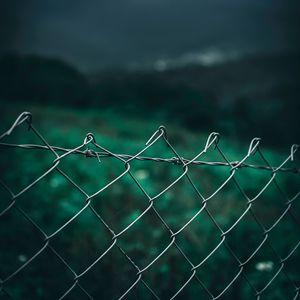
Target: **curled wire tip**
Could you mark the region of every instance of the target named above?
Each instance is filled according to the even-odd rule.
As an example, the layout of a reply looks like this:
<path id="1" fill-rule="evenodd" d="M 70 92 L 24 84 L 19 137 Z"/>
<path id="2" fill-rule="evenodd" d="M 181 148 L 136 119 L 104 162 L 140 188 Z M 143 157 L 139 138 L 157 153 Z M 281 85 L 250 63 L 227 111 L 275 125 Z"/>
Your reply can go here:
<path id="1" fill-rule="evenodd" d="M 158 129 L 162 132 L 165 138 L 167 139 L 167 132 L 165 126 L 161 125 L 160 125 Z"/>
<path id="2" fill-rule="evenodd" d="M 6 136 L 10 135 L 15 128 L 20 125 L 24 122 L 26 121 L 28 123 L 29 127 L 29 130 L 32 123 L 32 116 L 30 112 L 24 112 L 20 114 L 12 125 L 5 133 L 0 136 L 0 139 Z"/>
<path id="3" fill-rule="evenodd" d="M 32 123 L 32 116 L 31 112 L 28 112 L 26 111 L 22 113 L 19 115 L 19 118 L 23 118 L 27 120 L 27 122 Z"/>
<path id="4" fill-rule="evenodd" d="M 84 140 L 84 144 L 87 144 L 93 142 L 91 143 L 96 143 L 95 137 L 94 137 L 93 133 L 87 133 L 87 134 Z"/>
<path id="5" fill-rule="evenodd" d="M 145 146 L 147 146 L 152 142 L 154 141 L 154 137 L 156 137 L 156 136 L 159 131 L 160 130 L 156 130 L 152 135 L 147 141 L 145 144 Z"/>
<path id="6" fill-rule="evenodd" d="M 249 146 L 248 152 L 248 156 L 252 155 L 250 154 L 255 155 L 256 151 L 258 150 L 258 146 L 259 146 L 262 140 L 261 138 L 256 137 L 252 139 Z"/>
<path id="7" fill-rule="evenodd" d="M 220 138 L 220 134 L 216 132 L 212 132 L 208 137 L 205 145 L 204 150 L 206 152 L 210 146 L 214 143 L 216 147 L 218 143 Z"/>
<path id="8" fill-rule="evenodd" d="M 152 143 L 156 140 L 161 136 L 164 136 L 167 140 L 167 135 L 165 127 L 161 125 L 152 135 L 147 141 L 145 144 L 145 146 L 147 146 Z"/>
<path id="9" fill-rule="evenodd" d="M 293 144 L 291 147 L 291 161 L 294 161 L 294 154 L 298 151 L 299 147 L 299 145 L 297 144 Z"/>

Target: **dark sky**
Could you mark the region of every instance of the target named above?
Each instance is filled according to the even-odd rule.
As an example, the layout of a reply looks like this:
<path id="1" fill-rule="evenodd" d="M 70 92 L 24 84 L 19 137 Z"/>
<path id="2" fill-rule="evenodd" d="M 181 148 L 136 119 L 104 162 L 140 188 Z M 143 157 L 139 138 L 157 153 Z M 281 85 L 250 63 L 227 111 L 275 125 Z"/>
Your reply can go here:
<path id="1" fill-rule="evenodd" d="M 134 62 L 141 63 L 150 62 L 163 57 L 174 57 L 189 53 L 202 51 L 212 47 L 223 49 L 232 49 L 240 51 L 277 51 L 283 49 L 295 49 L 299 46 L 300 14 L 300 0 L 88 0 L 0 0 L 0 49 L 2 53 L 12 50 L 21 53 L 29 53 L 61 58 L 75 65 L 84 71 L 91 71 L 107 67 L 128 65 Z"/>

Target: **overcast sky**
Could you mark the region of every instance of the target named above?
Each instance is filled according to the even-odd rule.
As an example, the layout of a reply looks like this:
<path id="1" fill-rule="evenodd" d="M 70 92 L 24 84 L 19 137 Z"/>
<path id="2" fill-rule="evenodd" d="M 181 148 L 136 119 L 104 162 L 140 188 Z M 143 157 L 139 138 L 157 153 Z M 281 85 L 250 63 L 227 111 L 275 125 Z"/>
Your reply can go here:
<path id="1" fill-rule="evenodd" d="M 226 49 L 234 49 L 238 51 L 277 51 L 281 49 L 295 49 L 299 46 L 300 14 L 300 0 L 88 0 L 0 0 L 0 52 L 6 52 L 11 50 L 21 53 L 29 53 L 61 58 L 75 65 L 84 71 L 91 71 L 113 66 L 117 67 L 137 63 L 151 62 L 163 57 L 175 57 L 189 53 L 201 52 L 211 48 Z"/>

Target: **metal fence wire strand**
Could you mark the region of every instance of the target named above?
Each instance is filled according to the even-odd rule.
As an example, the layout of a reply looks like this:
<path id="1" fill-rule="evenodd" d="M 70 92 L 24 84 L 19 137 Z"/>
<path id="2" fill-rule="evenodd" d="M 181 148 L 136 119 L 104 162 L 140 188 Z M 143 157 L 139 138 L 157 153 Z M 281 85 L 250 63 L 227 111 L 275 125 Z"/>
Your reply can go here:
<path id="1" fill-rule="evenodd" d="M 14 209 L 40 233 L 42 245 L 38 250 L 19 267 L 0 280 L 0 294 L 12 299 L 12 294 L 8 287 L 8 283 L 27 268 L 43 253 L 50 251 L 72 275 L 73 281 L 61 295 L 59 299 L 64 299 L 75 289 L 79 289 L 87 299 L 93 299 L 92 295 L 82 283 L 82 277 L 90 272 L 111 252 L 116 249 L 136 272 L 135 278 L 120 295 L 115 295 L 115 299 L 123 299 L 137 295 L 136 287 L 141 284 L 154 299 L 164 299 L 160 295 L 160 287 L 152 282 L 147 281 L 145 274 L 155 267 L 156 262 L 163 256 L 167 256 L 171 248 L 175 248 L 190 268 L 190 273 L 169 299 L 177 299 L 189 287 L 192 281 L 202 289 L 209 299 L 213 300 L 222 298 L 234 283 L 242 278 L 247 283 L 253 299 L 261 299 L 279 275 L 285 277 L 287 282 L 294 292 L 293 299 L 299 299 L 299 279 L 292 277 L 286 269 L 287 263 L 292 260 L 300 245 L 300 238 L 296 244 L 290 246 L 288 253 L 283 258 L 278 252 L 272 243 L 270 233 L 282 225 L 282 220 L 288 215 L 292 221 L 296 231 L 300 229 L 299 222 L 292 209 L 299 198 L 300 191 L 289 197 L 278 180 L 278 176 L 288 174 L 299 178 L 300 167 L 290 167 L 289 164 L 299 158 L 299 145 L 292 145 L 287 155 L 278 166 L 274 166 L 269 163 L 263 152 L 261 139 L 255 138 L 250 142 L 248 150 L 239 161 L 230 161 L 220 145 L 220 135 L 214 132 L 209 135 L 203 148 L 193 158 L 185 158 L 180 155 L 170 141 L 165 127 L 160 126 L 146 142 L 144 147 L 134 155 L 113 152 L 103 147 L 92 133 L 88 133 L 79 146 L 69 149 L 58 146 L 50 145 L 47 140 L 34 126 L 31 113 L 25 111 L 15 121 L 9 129 L 0 136 L 0 149 L 7 149 L 16 148 L 26 151 L 46 151 L 51 152 L 54 158 L 51 166 L 33 181 L 17 192 L 2 179 L 0 181 L 3 190 L 10 198 L 10 202 L 0 213 L 0 219 Z M 72 187 L 84 197 L 85 201 L 77 212 L 63 224 L 48 235 L 42 228 L 18 203 L 19 198 L 35 187 L 36 184 L 54 172 L 58 172 L 69 182 Z M 82 272 L 76 272 L 72 266 L 60 253 L 60 249 L 56 249 L 51 242 L 55 237 L 63 234 L 63 230 L 86 211 L 90 211 L 104 227 L 111 239 L 110 245 L 91 263 Z M 98 196 L 121 180 L 125 176 L 129 176 L 132 183 L 140 192 L 147 207 L 117 233 L 101 213 L 92 206 L 94 198 Z M 120 240 L 126 233 L 139 222 L 143 223 L 143 219 L 149 214 L 155 215 L 168 234 L 170 239 L 166 246 L 147 264 L 142 266 L 137 263 L 137 259 L 125 249 Z M 124 170 L 100 189 L 91 194 L 86 191 L 68 175 L 60 166 L 62 161 L 71 156 L 81 156 L 87 159 L 94 159 L 97 164 L 104 158 L 110 158 L 118 161 L 124 165 Z M 193 191 L 198 202 L 199 206 L 188 220 L 175 231 L 170 227 L 167 221 L 158 210 L 156 205 L 158 198 L 167 192 L 182 180 L 186 180 Z M 206 217 L 211 221 L 219 236 L 219 242 L 206 256 L 194 263 L 178 241 L 184 230 L 200 217 Z M 131 169 L 133 161 L 147 161 L 153 164 L 172 164 L 182 168 L 181 174 L 154 196 L 149 195 Z M 235 263 L 237 270 L 221 290 L 217 293 L 209 288 L 199 272 L 221 247 L 225 247 L 227 253 Z M 223 191 L 230 184 L 235 186 L 246 207 L 230 227 L 225 230 L 219 223 L 208 205 L 216 195 L 221 195 Z M 260 236 L 256 236 L 257 246 L 246 259 L 240 260 L 238 250 L 228 243 L 228 236 L 243 220 L 249 213 L 260 230 Z M 257 287 L 253 282 L 246 271 L 248 266 L 265 245 L 271 250 L 276 260 L 274 264 L 275 272 L 263 286 Z M 227 168 L 228 174 L 224 181 L 209 195 L 205 195 L 200 191 L 191 175 L 190 170 L 192 166 L 197 167 L 204 166 L 212 168 Z M 264 192 L 271 187 L 275 189 L 280 197 L 285 208 L 271 225 L 267 227 L 262 223 L 254 208 Z M 260 189 L 256 195 L 250 197 L 244 189 L 237 176 L 241 169 L 250 169 L 270 173 L 270 178 Z M 32 132 L 40 143 L 36 144 L 29 144 L 7 143 L 7 136 L 13 136 L 16 129 L 25 125 Z M 159 142 L 163 142 L 173 155 L 168 158 L 145 156 L 145 151 Z M 216 151 L 223 161 L 208 162 L 200 159 L 210 150 Z M 254 154 L 259 157 L 263 164 L 258 165 L 247 163 Z"/>

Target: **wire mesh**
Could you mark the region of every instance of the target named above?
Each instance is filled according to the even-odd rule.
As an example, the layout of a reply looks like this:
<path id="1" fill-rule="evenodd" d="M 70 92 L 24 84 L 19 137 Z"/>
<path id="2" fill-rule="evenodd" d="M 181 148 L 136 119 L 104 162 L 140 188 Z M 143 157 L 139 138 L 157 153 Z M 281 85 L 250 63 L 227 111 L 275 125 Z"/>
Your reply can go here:
<path id="1" fill-rule="evenodd" d="M 54 157 L 48 167 L 32 181 L 16 191 L 14 186 L 9 186 L 5 180 L 6 170 L 2 169 L 1 175 L 2 199 L 7 194 L 10 200 L 0 212 L 0 220 L 6 217 L 14 209 L 24 221 L 32 226 L 33 235 L 38 237 L 42 245 L 35 248 L 31 256 L 25 258 L 19 255 L 20 265 L 9 267 L 7 273 L 1 272 L 1 296 L 10 299 L 19 298 L 10 286 L 10 282 L 25 272 L 43 254 L 52 255 L 72 276 L 58 298 L 63 299 L 69 297 L 73 300 L 72 293 L 76 290 L 81 293 L 78 299 L 105 298 L 101 280 L 108 275 L 102 271 L 96 275 L 99 282 L 91 282 L 94 286 L 92 293 L 82 279 L 109 258 L 105 265 L 109 268 L 116 264 L 109 256 L 116 249 L 126 262 L 115 267 L 120 275 L 124 269 L 132 268 L 135 274 L 133 278 L 126 278 L 123 290 L 118 293 L 111 292 L 113 299 L 181 299 L 192 286 L 199 285 L 203 299 L 225 299 L 230 295 L 230 299 L 239 298 L 241 294 L 229 292 L 243 281 L 249 299 L 280 299 L 272 291 L 277 279 L 282 276 L 285 288 L 292 292 L 282 299 L 299 299 L 300 274 L 298 270 L 290 271 L 289 264 L 295 264 L 299 256 L 299 217 L 296 204 L 299 199 L 299 176 L 300 170 L 297 164 L 299 145 L 292 145 L 286 157 L 276 166 L 271 165 L 263 152 L 261 139 L 255 138 L 251 141 L 247 151 L 239 161 L 230 161 L 220 145 L 220 136 L 215 131 L 209 135 L 203 148 L 193 157 L 188 159 L 181 156 L 170 142 L 165 127 L 160 126 L 148 140 L 143 148 L 135 154 L 119 154 L 109 150 L 97 143 L 94 135 L 88 132 L 81 145 L 73 148 L 67 148 L 50 145 L 45 137 L 35 128 L 31 114 L 25 111 L 18 117 L 10 128 L 0 136 L 1 149 L 19 149 L 23 151 L 50 152 Z M 53 173 L 59 173 L 70 184 L 68 189 L 78 192 L 83 198 L 82 206 L 66 220 L 49 233 L 20 205 L 20 199 Z M 85 268 L 78 271 L 53 241 L 60 235 L 65 235 L 65 229 L 87 211 L 91 211 L 110 237 L 110 241 Z M 134 215 L 123 228 L 116 230 L 107 216 L 92 204 L 103 194 L 116 186 L 125 176 L 130 177 L 130 185 L 140 192 L 138 197 L 147 205 L 143 210 Z M 124 166 L 124 170 L 114 177 L 109 179 L 101 188 L 91 193 L 86 191 L 62 166 L 63 160 L 73 156 L 80 156 L 100 165 L 103 159 L 113 159 Z M 154 253 L 144 266 L 140 264 L 140 256 L 146 256 L 145 252 L 140 253 L 128 250 L 122 238 L 135 227 L 139 231 L 145 230 L 137 224 L 143 224 L 146 217 L 156 218 L 159 225 L 163 227 L 166 237 L 164 246 Z M 184 180 L 193 192 L 198 204 L 186 220 L 177 227 L 170 224 L 159 208 L 159 199 Z M 140 178 L 132 170 L 135 161 L 146 161 L 152 164 L 168 164 L 181 169 L 180 173 L 158 192 L 152 195 L 144 188 Z M 217 236 L 217 242 L 203 255 L 196 260 L 195 253 L 191 259 L 190 249 L 180 242 L 180 238 L 194 224 L 198 222 L 203 218 L 213 226 Z M 245 204 L 230 225 L 224 226 L 210 205 L 217 197 L 221 199 L 225 189 L 234 187 L 238 190 L 240 200 Z M 212 192 L 207 194 L 200 190 L 199 185 L 193 177 L 191 169 L 202 167 L 220 169 L 227 175 Z M 265 193 L 270 188 L 280 198 L 284 207 L 267 225 L 262 221 L 256 208 Z M 238 179 L 238 174 L 243 168 L 266 173 L 268 178 L 254 195 L 250 195 Z M 161 260 L 175 250 L 178 256 L 189 271 L 183 275 L 175 274 L 180 269 L 173 263 L 171 268 L 167 265 L 169 271 L 159 279 L 147 276 Z M 256 244 L 253 249 L 247 243 L 248 238 L 231 242 L 231 236 L 241 223 L 250 220 L 258 229 L 252 237 Z M 5 140 L 20 127 L 23 135 L 27 134 L 26 128 L 39 140 L 38 144 L 9 143 Z M 146 156 L 145 152 L 161 140 L 172 154 L 170 158 Z M 278 235 L 275 243 L 271 236 L 278 228 L 286 226 L 284 220 L 287 216 L 291 220 L 286 230 L 295 232 L 297 242 L 293 243 L 286 237 Z M 221 286 L 217 289 L 213 280 L 207 280 L 208 272 L 221 272 L 225 263 L 229 264 L 230 274 L 226 274 L 214 280 L 222 282 Z M 291 195 L 282 185 L 278 177 L 290 175 L 297 184 L 295 192 Z M 257 282 L 249 270 L 258 255 L 263 253 L 265 259 L 255 263 L 256 273 L 261 273 L 265 280 Z M 208 270 L 207 263 L 213 260 L 217 253 L 226 253 L 225 257 L 214 270 Z M 209 151 L 215 151 L 223 161 L 199 160 Z M 162 293 L 161 288 L 164 277 L 168 276 L 168 292 Z M 256 164 L 248 162 L 255 154 L 264 163 Z M 245 247 L 249 247 L 247 257 L 240 258 L 239 252 Z M 37 287 L 40 277 L 47 276 L 43 273 L 33 273 Z M 172 276 L 180 276 L 180 283 L 172 284 Z M 2 245 L 14 242 L 0 236 Z M 225 202 L 218 203 L 218 210 L 226 209 Z M 191 246 L 197 254 L 197 247 L 202 248 L 201 242 Z M 1 246 L 1 259 L 5 258 L 5 247 Z M 279 249 L 285 249 L 284 255 L 278 250 L 277 241 L 282 245 Z M 119 278 L 112 279 L 117 286 Z M 200 298 L 196 293 L 192 298 Z M 12 227 L 12 234 L 17 234 Z M 36 288 L 28 286 L 28 290 Z M 138 292 L 142 285 L 142 292 Z M 52 299 L 51 292 L 48 297 Z"/>

